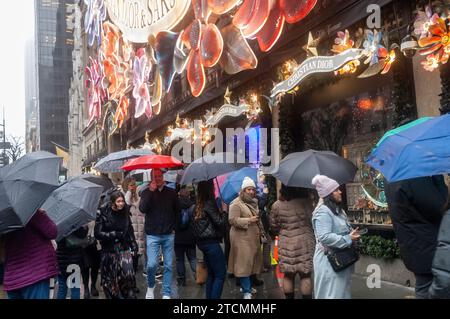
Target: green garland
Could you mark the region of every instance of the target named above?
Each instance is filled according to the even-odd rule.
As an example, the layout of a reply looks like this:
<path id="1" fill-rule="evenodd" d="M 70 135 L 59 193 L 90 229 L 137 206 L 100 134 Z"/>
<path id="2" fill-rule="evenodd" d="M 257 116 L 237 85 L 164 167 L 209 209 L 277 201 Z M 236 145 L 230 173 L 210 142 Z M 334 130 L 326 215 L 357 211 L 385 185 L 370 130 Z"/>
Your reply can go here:
<path id="1" fill-rule="evenodd" d="M 400 252 L 399 247 L 395 239 L 385 239 L 380 236 L 362 236 L 359 243 L 360 253 L 363 255 L 369 256 L 380 259 L 390 260 L 400 258 Z"/>

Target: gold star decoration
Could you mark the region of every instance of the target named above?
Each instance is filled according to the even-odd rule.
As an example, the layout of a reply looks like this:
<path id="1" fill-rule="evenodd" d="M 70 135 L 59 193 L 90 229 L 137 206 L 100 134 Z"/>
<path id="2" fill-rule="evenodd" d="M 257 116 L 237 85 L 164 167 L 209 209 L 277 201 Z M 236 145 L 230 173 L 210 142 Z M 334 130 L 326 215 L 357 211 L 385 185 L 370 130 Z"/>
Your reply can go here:
<path id="1" fill-rule="evenodd" d="M 303 48 L 306 52 L 308 57 L 317 56 L 318 56 L 318 52 L 317 47 L 320 42 L 320 38 L 314 39 L 312 33 L 310 32 L 308 36 L 308 42 Z"/>
<path id="2" fill-rule="evenodd" d="M 231 97 L 232 93 L 229 88 L 228 85 L 224 96 L 224 104 L 231 104 Z"/>

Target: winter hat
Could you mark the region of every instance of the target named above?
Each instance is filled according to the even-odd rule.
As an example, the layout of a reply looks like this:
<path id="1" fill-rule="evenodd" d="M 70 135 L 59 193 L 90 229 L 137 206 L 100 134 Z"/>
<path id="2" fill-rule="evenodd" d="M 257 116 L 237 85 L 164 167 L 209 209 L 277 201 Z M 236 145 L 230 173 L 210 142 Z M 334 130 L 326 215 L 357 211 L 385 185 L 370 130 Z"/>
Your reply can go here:
<path id="1" fill-rule="evenodd" d="M 241 190 L 243 190 L 247 188 L 252 187 L 256 189 L 256 185 L 254 181 L 249 177 L 245 177 L 242 183 Z"/>
<path id="2" fill-rule="evenodd" d="M 324 198 L 331 194 L 332 193 L 338 188 L 339 188 L 339 184 L 334 180 L 326 176 L 322 175 L 317 175 L 312 179 L 312 183 L 315 187 L 318 192 L 320 198 Z"/>

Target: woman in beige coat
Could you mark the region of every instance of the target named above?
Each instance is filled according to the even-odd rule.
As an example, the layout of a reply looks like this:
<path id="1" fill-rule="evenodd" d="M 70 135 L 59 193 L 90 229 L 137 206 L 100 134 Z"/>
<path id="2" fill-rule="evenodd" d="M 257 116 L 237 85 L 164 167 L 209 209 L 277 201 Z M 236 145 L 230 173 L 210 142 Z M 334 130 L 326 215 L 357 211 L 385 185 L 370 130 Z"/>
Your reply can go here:
<path id="1" fill-rule="evenodd" d="M 258 202 L 256 198 L 256 185 L 252 179 L 246 177 L 242 184 L 240 195 L 230 204 L 229 215 L 229 221 L 231 226 L 230 235 L 230 251 L 228 267 L 228 271 L 240 279 L 240 283 L 244 294 L 244 299 L 251 299 L 251 293 L 252 285 L 250 276 L 254 274 L 260 274 L 262 267 L 262 260 L 261 239 L 263 235 L 260 220 L 258 206 Z"/>
<path id="2" fill-rule="evenodd" d="M 312 283 L 311 278 L 313 267 L 313 258 L 315 247 L 315 239 L 311 219 L 313 208 L 313 204 L 309 197 L 307 190 L 287 187 L 283 185 L 280 192 L 281 198 L 273 204 L 270 216 L 271 222 L 271 227 L 274 232 L 279 234 L 279 259 L 280 271 L 284 274 L 283 287 L 286 299 L 294 299 L 294 290 L 295 276 L 298 274 L 300 278 L 300 289 L 303 299 L 312 299 Z"/>

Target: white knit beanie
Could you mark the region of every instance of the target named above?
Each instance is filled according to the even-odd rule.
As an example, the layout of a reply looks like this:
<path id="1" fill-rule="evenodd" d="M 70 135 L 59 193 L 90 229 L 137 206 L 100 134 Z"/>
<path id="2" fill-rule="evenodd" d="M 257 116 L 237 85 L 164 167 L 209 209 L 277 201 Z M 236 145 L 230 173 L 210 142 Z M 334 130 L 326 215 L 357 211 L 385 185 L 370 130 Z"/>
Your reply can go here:
<path id="1" fill-rule="evenodd" d="M 256 185 L 254 181 L 249 177 L 245 177 L 242 183 L 241 190 L 243 190 L 249 187 L 257 188 L 256 187 Z"/>
<path id="2" fill-rule="evenodd" d="M 312 179 L 312 183 L 315 187 L 318 192 L 320 198 L 324 198 L 331 194 L 332 193 L 337 189 L 339 188 L 339 184 L 334 180 L 326 176 L 322 175 L 317 175 Z"/>

